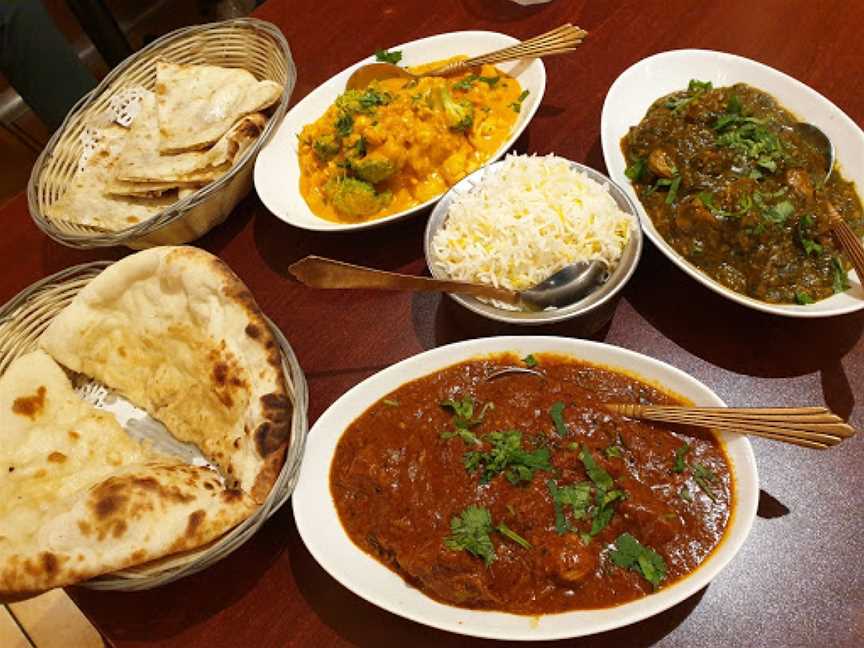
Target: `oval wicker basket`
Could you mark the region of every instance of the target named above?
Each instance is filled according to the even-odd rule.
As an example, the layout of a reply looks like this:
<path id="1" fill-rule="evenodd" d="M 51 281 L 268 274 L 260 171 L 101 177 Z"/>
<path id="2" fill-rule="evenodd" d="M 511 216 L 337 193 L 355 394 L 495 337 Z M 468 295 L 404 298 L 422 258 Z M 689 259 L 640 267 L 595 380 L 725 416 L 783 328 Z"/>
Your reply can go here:
<path id="1" fill-rule="evenodd" d="M 254 160 L 262 146 L 269 140 L 285 113 L 296 81 L 296 70 L 287 41 L 279 29 L 270 23 L 255 19 L 243 18 L 179 29 L 160 38 L 122 62 L 97 87 L 74 106 L 36 161 L 27 188 L 29 211 L 36 225 L 51 238 L 70 247 L 85 248 L 123 245 L 137 249 L 159 245 L 176 245 L 194 240 L 225 220 L 236 205 L 251 189 Z M 225 175 L 189 196 L 175 203 L 154 217 L 118 232 L 110 232 L 93 227 L 52 219 L 46 216 L 46 209 L 62 195 L 76 171 L 83 148 L 80 137 L 86 126 L 104 115 L 112 97 L 127 88 L 138 86 L 153 90 L 155 86 L 155 62 L 160 59 L 182 64 L 207 64 L 246 69 L 260 80 L 269 79 L 284 85 L 283 95 L 275 107 L 261 136 L 235 163 Z"/>
<path id="2" fill-rule="evenodd" d="M 267 319 L 281 350 L 283 372 L 293 406 L 291 436 L 283 467 L 266 501 L 253 515 L 215 541 L 201 548 L 128 569 L 103 575 L 80 584 L 91 589 L 126 591 L 151 589 L 203 570 L 233 552 L 252 536 L 289 498 L 297 482 L 308 428 L 307 412 L 308 392 L 304 375 L 288 342 L 276 326 Z M 30 286 L 0 308 L 0 377 L 4 374 L 14 359 L 34 349 L 39 337 L 53 319 L 88 283 L 112 262 L 99 261 L 72 267 L 45 278 Z"/>

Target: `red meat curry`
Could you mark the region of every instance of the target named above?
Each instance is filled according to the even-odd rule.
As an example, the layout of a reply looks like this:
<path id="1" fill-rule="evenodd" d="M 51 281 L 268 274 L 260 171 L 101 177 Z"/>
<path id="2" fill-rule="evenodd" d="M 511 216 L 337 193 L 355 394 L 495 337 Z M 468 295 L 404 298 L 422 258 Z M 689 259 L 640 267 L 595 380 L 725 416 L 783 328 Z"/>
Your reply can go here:
<path id="1" fill-rule="evenodd" d="M 429 596 L 447 604 L 533 615 L 616 605 L 642 597 L 691 573 L 717 547 L 727 526 L 733 502 L 732 475 L 722 446 L 711 433 L 638 421 L 606 412 L 602 402 L 681 403 L 657 388 L 626 375 L 554 355 L 522 358 L 499 355 L 463 362 L 402 386 L 369 408 L 341 436 L 331 468 L 330 485 L 341 521 L 352 541 Z M 523 374 L 484 380 L 496 368 L 527 363 L 544 372 L 545 378 Z"/>

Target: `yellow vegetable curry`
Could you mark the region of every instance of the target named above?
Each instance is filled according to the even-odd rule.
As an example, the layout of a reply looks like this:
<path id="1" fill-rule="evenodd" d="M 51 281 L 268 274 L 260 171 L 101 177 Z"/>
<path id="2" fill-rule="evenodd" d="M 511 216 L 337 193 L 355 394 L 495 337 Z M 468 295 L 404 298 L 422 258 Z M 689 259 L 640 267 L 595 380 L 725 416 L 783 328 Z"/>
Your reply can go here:
<path id="1" fill-rule="evenodd" d="M 317 121 L 304 127 L 300 137 L 301 194 L 315 214 L 327 220 L 353 223 L 373 220 L 404 210 L 433 198 L 485 163 L 508 137 L 527 94 L 515 79 L 490 66 L 482 66 L 479 70 L 452 77 L 424 77 L 418 80 L 399 78 L 376 81 L 364 90 L 350 90 L 342 94 Z M 436 62 L 410 70 L 416 73 L 445 63 Z"/>

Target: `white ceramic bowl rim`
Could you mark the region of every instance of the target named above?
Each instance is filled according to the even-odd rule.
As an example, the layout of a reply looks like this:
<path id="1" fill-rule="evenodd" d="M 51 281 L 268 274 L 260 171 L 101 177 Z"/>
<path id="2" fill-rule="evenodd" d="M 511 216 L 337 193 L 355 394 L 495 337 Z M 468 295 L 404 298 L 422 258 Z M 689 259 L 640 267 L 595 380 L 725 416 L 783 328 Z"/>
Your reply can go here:
<path id="1" fill-rule="evenodd" d="M 532 325 L 550 324 L 588 315 L 613 299 L 625 286 L 638 266 L 643 246 L 641 222 L 632 199 L 618 184 L 597 170 L 577 162 L 568 160 L 572 167 L 585 174 L 594 181 L 608 186 L 610 194 L 618 207 L 632 216 L 631 237 L 616 267 L 602 286 L 579 301 L 557 309 L 532 312 L 501 309 L 467 295 L 448 293 L 449 297 L 472 312 L 490 319 L 511 324 Z M 498 161 L 479 169 L 452 187 L 436 205 L 427 223 L 424 238 L 424 248 L 426 264 L 434 278 L 447 279 L 446 274 L 432 262 L 432 240 L 439 229 L 444 225 L 451 205 L 456 196 L 472 189 L 482 183 L 488 174 L 498 172 L 504 162 Z"/>
<path id="2" fill-rule="evenodd" d="M 254 177 L 256 189 L 263 203 L 275 216 L 294 226 L 315 231 L 351 231 L 382 226 L 415 214 L 435 203 L 445 192 L 419 205 L 379 219 L 357 223 L 337 223 L 315 216 L 299 193 L 299 163 L 297 159 L 296 140 L 304 125 L 318 119 L 344 89 L 348 77 L 359 66 L 374 62 L 374 56 L 369 56 L 339 72 L 313 90 L 289 110 L 272 139 L 261 151 L 256 161 Z M 413 65 L 460 54 L 475 55 L 517 43 L 517 38 L 497 32 L 476 30 L 443 33 L 392 46 L 391 50 L 403 51 L 402 64 Z M 540 105 L 545 92 L 546 78 L 545 67 L 541 59 L 533 59 L 530 63 L 517 62 L 498 64 L 499 69 L 513 74 L 530 93 L 523 103 L 519 116 L 509 137 L 489 159 L 487 164 L 499 159 L 515 142 L 530 122 Z"/>
<path id="3" fill-rule="evenodd" d="M 703 384 L 672 366 L 636 352 L 601 343 L 575 339 L 545 336 L 513 336 L 468 340 L 423 352 L 384 369 L 346 392 L 319 418 L 310 432 L 300 478 L 292 499 L 297 527 L 303 541 L 320 565 L 349 590 L 390 612 L 433 627 L 471 636 L 515 640 L 553 640 L 597 633 L 639 621 L 671 607 L 705 587 L 724 568 L 742 546 L 755 518 L 758 499 L 758 478 L 752 448 L 746 437 L 720 434 L 733 470 L 736 504 L 723 541 L 694 573 L 654 594 L 617 607 L 531 617 L 497 612 L 469 610 L 438 603 L 408 585 L 397 575 L 353 544 L 342 528 L 329 488 L 329 469 L 338 439 L 353 420 L 380 398 L 402 384 L 463 360 L 492 353 L 559 353 L 636 374 L 648 381 L 657 382 L 698 404 L 724 406 L 723 401 Z"/>
<path id="4" fill-rule="evenodd" d="M 800 81 L 767 65 L 736 55 L 712 50 L 682 49 L 663 52 L 645 58 L 627 68 L 611 85 L 604 102 L 601 119 L 601 135 L 604 158 L 610 177 L 621 185 L 636 205 L 645 234 L 669 259 L 689 275 L 710 289 L 735 302 L 760 311 L 783 316 L 809 318 L 840 315 L 864 309 L 864 292 L 855 271 L 848 272 L 852 290 L 809 305 L 775 304 L 761 301 L 733 291 L 697 269 L 667 243 L 657 231 L 624 173 L 625 166 L 619 143 L 629 127 L 641 121 L 651 104 L 665 94 L 685 87 L 691 78 L 713 81 L 716 87 L 743 81 L 775 96 L 781 104 L 804 120 L 814 123 L 829 135 L 836 146 L 838 163 L 847 179 L 855 180 L 858 187 L 864 186 L 864 133 L 853 120 L 828 99 Z"/>

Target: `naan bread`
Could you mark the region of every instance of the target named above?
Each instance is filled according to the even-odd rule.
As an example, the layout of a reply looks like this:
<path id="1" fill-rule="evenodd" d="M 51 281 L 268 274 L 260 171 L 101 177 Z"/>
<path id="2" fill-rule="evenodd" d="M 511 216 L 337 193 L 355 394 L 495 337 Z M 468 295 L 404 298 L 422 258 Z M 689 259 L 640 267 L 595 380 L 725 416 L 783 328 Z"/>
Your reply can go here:
<path id="1" fill-rule="evenodd" d="M 158 186 L 175 187 L 192 184 L 203 185 L 216 179 L 230 169 L 238 155 L 258 137 L 266 124 L 266 116 L 258 113 L 241 118 L 213 147 L 205 151 L 195 151 L 173 155 L 160 155 L 158 124 L 156 113 L 156 98 L 151 92 L 142 98 L 140 109 L 130 129 L 125 144 L 112 169 L 115 180 L 108 190 L 113 194 L 127 194 L 134 186 L 129 183 L 159 183 Z"/>
<path id="2" fill-rule="evenodd" d="M 16 359 L 0 379 L 0 591 L 0 600 L 12 600 L 201 546 L 216 539 L 251 514 L 257 505 L 242 492 L 225 490 L 214 472 L 156 452 L 126 434 L 112 415 L 96 409 L 78 398 L 63 370 L 44 352 L 36 351 Z"/>
<path id="3" fill-rule="evenodd" d="M 259 81 L 246 70 L 205 65 L 180 65 L 161 61 L 156 63 L 156 89 L 160 138 L 159 150 L 163 153 L 175 153 L 206 148 L 218 141 L 241 116 L 262 111 L 277 101 L 283 92 L 283 86 L 270 80 Z"/>
<path id="4" fill-rule="evenodd" d="M 91 226 L 110 231 L 120 231 L 156 216 L 177 200 L 176 193 L 165 193 L 155 198 L 142 198 L 111 196 L 107 194 L 108 187 L 113 181 L 113 168 L 119 153 L 119 147 L 116 139 L 111 138 L 106 142 L 101 144 L 93 154 L 84 169 L 75 174 L 62 196 L 44 211 L 50 219 Z M 125 130 L 117 126 L 113 128 Z"/>
<path id="5" fill-rule="evenodd" d="M 157 247 L 127 257 L 106 269 L 80 292 L 65 310 L 60 312 L 40 339 L 40 346 L 67 367 L 93 377 L 117 391 L 161 421 L 175 438 L 196 444 L 208 458 L 220 466 L 227 479 L 236 482 L 259 503 L 265 500 L 282 466 L 290 431 L 291 407 L 283 377 L 279 347 L 249 291 L 221 260 L 195 247 Z"/>

